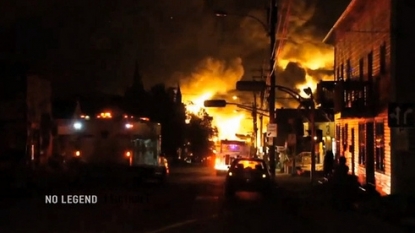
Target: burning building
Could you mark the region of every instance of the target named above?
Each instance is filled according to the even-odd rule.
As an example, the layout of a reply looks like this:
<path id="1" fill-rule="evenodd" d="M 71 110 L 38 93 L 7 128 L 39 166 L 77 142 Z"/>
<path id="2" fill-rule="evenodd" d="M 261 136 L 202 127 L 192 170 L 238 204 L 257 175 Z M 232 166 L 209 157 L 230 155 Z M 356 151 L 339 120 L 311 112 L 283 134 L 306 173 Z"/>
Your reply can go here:
<path id="1" fill-rule="evenodd" d="M 413 43 L 415 36 L 413 32 L 411 22 L 414 17 L 413 10 L 413 4 L 406 1 L 376 0 L 353 0 L 332 28 L 325 39 L 325 43 L 333 45 L 335 50 L 335 82 L 322 82 L 319 86 L 319 101 L 322 105 L 334 103 L 336 131 L 336 155 L 343 155 L 347 157 L 352 173 L 358 175 L 365 183 L 375 185 L 377 190 L 385 194 L 408 192 L 415 192 L 414 187 L 409 184 L 415 180 L 415 173 L 412 168 L 415 163 L 415 149 L 410 142 L 414 140 L 415 131 L 408 128 L 413 120 L 410 105 L 400 109 L 388 109 L 388 103 L 414 103 L 415 96 L 411 82 L 415 72 L 411 65 L 415 57 L 415 47 Z M 406 111 L 406 119 L 401 115 Z"/>
<path id="2" fill-rule="evenodd" d="M 217 59 L 220 55 L 203 59 L 190 74 L 181 74 L 178 78 L 182 85 L 183 100 L 189 112 L 198 113 L 203 106 L 204 100 L 218 98 L 244 105 L 252 106 L 253 94 L 235 93 L 235 83 L 242 79 L 251 81 L 254 75 L 250 73 L 249 69 L 260 66 L 258 61 L 262 62 L 269 52 L 268 38 L 262 27 L 251 18 L 247 17 L 240 22 L 240 30 L 243 34 L 237 34 L 239 39 L 243 40 L 243 45 L 239 47 L 238 42 L 223 46 L 226 59 Z M 319 80 L 333 80 L 333 47 L 322 43 L 315 29 L 306 24 L 313 17 L 315 5 L 306 4 L 301 0 L 292 0 L 284 2 L 290 5 L 290 12 L 283 15 L 284 20 L 279 22 L 286 22 L 282 28 L 287 28 L 283 35 L 278 33 L 279 38 L 285 35 L 288 39 L 279 44 L 276 67 L 277 77 L 277 84 L 293 89 L 302 95 L 302 89 L 309 87 L 315 91 Z M 253 120 L 250 112 L 238 109 L 234 106 L 228 106 L 224 108 L 210 108 L 205 110 L 213 117 L 214 124 L 218 127 L 220 139 L 235 139 L 237 133 L 245 134 L 253 132 Z M 277 107 L 297 108 L 298 104 L 283 92 L 277 91 Z M 255 11 L 247 13 L 261 19 L 264 15 L 262 11 Z M 237 50 L 238 58 L 230 59 L 233 50 Z M 231 98 L 235 95 L 242 97 L 237 100 Z M 262 75 L 268 75 L 269 71 L 265 71 Z M 267 124 L 265 119 L 263 132 Z M 265 100 L 262 108 L 266 108 Z M 264 70 L 270 70 L 267 66 Z M 288 8 L 284 7 L 286 13 Z"/>

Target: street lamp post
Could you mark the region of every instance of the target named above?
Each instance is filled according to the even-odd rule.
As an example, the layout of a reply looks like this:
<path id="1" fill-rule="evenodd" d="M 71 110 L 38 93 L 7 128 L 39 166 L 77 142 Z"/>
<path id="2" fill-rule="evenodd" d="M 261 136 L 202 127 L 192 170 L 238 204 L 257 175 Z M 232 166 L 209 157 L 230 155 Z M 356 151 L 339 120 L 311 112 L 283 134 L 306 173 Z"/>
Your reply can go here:
<path id="1" fill-rule="evenodd" d="M 279 90 L 288 94 L 299 103 L 309 111 L 307 116 L 309 120 L 311 135 L 311 151 L 312 157 L 311 159 L 312 165 L 310 177 L 311 181 L 313 181 L 315 176 L 315 167 L 316 163 L 315 150 L 316 135 L 315 118 L 315 105 L 313 93 L 310 87 L 306 88 L 303 90 L 310 98 L 304 98 L 300 95 L 294 90 L 290 88 L 279 85 L 274 85 L 274 89 L 278 88 Z M 270 88 L 273 86 L 269 86 L 263 81 L 238 81 L 236 85 L 236 89 L 240 91 L 256 91 L 265 90 L 266 88 Z M 272 119 L 270 116 L 270 120 Z"/>
<path id="2" fill-rule="evenodd" d="M 277 4 L 277 0 L 270 0 L 269 17 L 270 15 L 269 22 L 269 27 L 259 19 L 257 17 L 250 15 L 246 15 L 230 14 L 232 15 L 249 17 L 255 20 L 263 26 L 265 30 L 268 34 L 270 39 L 270 57 L 269 61 L 270 69 L 270 83 L 269 102 L 268 100 L 269 106 L 269 114 L 270 124 L 275 124 L 276 122 L 275 110 L 276 84 L 276 75 L 274 71 L 275 61 L 276 34 L 277 18 L 278 11 Z M 270 162 L 270 171 L 273 179 L 275 177 L 276 163 L 276 150 L 275 152 L 276 145 L 276 141 L 273 136 L 269 154 Z M 215 14 L 218 17 L 225 17 L 229 15 L 229 14 L 223 11 L 216 11 Z"/>
<path id="3" fill-rule="evenodd" d="M 270 0 L 270 28 L 269 32 L 270 38 L 270 84 L 269 103 L 269 107 L 270 123 L 276 124 L 275 107 L 276 85 L 276 75 L 274 71 L 275 59 L 274 47 L 276 42 L 276 33 L 277 15 L 277 11 L 276 0 Z M 272 143 L 270 147 L 270 152 L 269 156 L 270 160 L 270 168 L 272 177 L 275 178 L 276 162 L 276 153 L 275 149 L 276 147 L 276 139 L 272 137 Z"/>
<path id="4" fill-rule="evenodd" d="M 310 181 L 313 182 L 315 177 L 316 163 L 316 155 L 315 151 L 316 141 L 316 136 L 315 117 L 315 105 L 314 98 L 312 90 L 308 87 L 303 90 L 306 94 L 310 96 L 310 102 L 308 107 L 310 108 L 310 113 L 309 118 L 311 138 L 311 166 L 310 177 Z"/>

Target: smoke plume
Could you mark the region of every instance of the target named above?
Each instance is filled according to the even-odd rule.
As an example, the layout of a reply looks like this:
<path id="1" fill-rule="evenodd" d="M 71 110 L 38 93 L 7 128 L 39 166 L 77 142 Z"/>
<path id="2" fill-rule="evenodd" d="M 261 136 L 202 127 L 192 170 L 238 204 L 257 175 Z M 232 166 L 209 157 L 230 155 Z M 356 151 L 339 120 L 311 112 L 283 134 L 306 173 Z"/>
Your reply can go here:
<path id="1" fill-rule="evenodd" d="M 218 94 L 224 94 L 231 90 L 235 88 L 235 83 L 244 75 L 244 70 L 241 58 L 236 58 L 228 61 L 216 59 L 209 57 L 202 60 L 189 75 L 179 75 L 182 85 L 183 93 L 191 94 L 195 94 L 212 93 L 213 95 Z"/>

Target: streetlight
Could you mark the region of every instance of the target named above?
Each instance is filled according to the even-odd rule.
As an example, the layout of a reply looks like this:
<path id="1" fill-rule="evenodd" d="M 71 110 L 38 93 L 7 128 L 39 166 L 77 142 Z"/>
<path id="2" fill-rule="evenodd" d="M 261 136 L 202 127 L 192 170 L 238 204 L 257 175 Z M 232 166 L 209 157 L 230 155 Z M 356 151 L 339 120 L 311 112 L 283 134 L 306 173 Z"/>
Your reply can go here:
<path id="1" fill-rule="evenodd" d="M 315 105 L 313 93 L 310 87 L 308 87 L 302 90 L 310 97 L 309 99 L 309 103 L 307 105 L 311 108 L 310 110 L 310 114 L 309 118 L 310 122 L 311 140 L 311 166 L 310 179 L 312 183 L 314 180 L 315 175 L 316 159 L 315 148 L 316 142 L 317 136 L 316 138 L 315 121 Z"/>
<path id="2" fill-rule="evenodd" d="M 269 36 L 270 40 L 270 56 L 269 60 L 270 72 L 270 81 L 269 104 L 269 111 L 270 121 L 269 119 L 270 124 L 276 124 L 275 108 L 276 86 L 276 75 L 274 71 L 275 61 L 275 49 L 274 47 L 276 43 L 276 32 L 278 8 L 277 7 L 277 0 L 270 0 L 269 17 L 270 15 L 269 22 L 270 22 L 269 27 L 261 20 L 254 16 L 250 15 L 244 15 L 242 16 L 248 17 L 255 20 L 262 25 Z M 270 162 L 270 167 L 272 178 L 275 178 L 276 162 L 276 150 L 275 152 L 276 145 L 276 141 L 274 136 L 272 139 L 272 143 L 270 147 L 270 152 L 269 156 Z M 219 17 L 225 17 L 230 15 L 223 11 L 216 11 L 215 14 Z M 237 17 L 242 15 L 235 14 Z"/>

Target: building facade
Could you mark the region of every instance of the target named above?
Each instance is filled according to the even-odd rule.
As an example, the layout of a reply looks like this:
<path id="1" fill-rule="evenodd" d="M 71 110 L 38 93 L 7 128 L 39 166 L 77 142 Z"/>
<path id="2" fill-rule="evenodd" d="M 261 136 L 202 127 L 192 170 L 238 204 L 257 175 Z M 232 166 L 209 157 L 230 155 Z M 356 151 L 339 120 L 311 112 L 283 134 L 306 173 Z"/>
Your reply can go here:
<path id="1" fill-rule="evenodd" d="M 347 158 L 351 172 L 359 177 L 361 182 L 375 185 L 378 191 L 384 194 L 411 192 L 415 191 L 408 183 L 415 181 L 415 173 L 412 168 L 415 164 L 415 147 L 411 148 L 411 140 L 415 139 L 413 129 L 404 128 L 400 129 L 390 128 L 388 124 L 388 103 L 415 103 L 415 92 L 411 90 L 411 81 L 415 74 L 415 69 L 410 65 L 415 57 L 415 47 L 412 42 L 415 38 L 415 34 L 412 29 L 411 21 L 414 17 L 414 5 L 406 1 L 384 0 L 352 0 L 326 37 L 323 42 L 333 45 L 335 49 L 335 81 L 330 83 L 319 83 L 319 101 L 324 102 L 331 98 L 334 103 L 336 154 Z"/>

